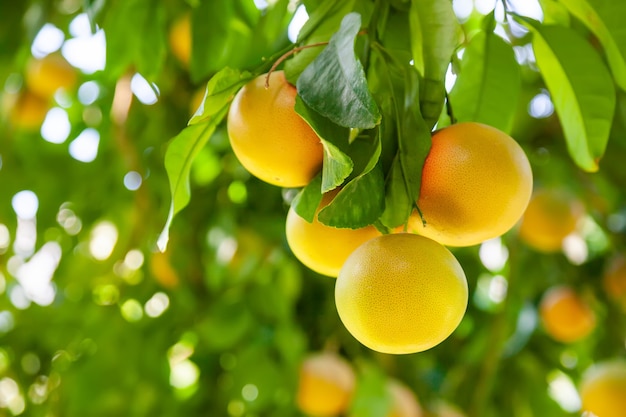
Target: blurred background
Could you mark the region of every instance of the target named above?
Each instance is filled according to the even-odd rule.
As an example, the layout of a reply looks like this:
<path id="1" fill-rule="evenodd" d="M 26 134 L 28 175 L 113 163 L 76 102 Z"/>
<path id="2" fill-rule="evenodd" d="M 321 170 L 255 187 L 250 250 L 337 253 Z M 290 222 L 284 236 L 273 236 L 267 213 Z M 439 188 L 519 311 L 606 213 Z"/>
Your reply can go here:
<path id="1" fill-rule="evenodd" d="M 578 388 L 582 373 L 593 364 L 624 357 L 626 338 L 626 169 L 626 100 L 621 92 L 609 144 L 598 174 L 583 173 L 570 159 L 551 99 L 538 73 L 525 31 L 512 39 L 523 82 L 512 134 L 527 152 L 535 174 L 535 189 L 544 192 L 525 227 L 519 226 L 502 237 L 474 247 L 453 250 L 469 277 L 470 301 L 464 321 L 448 340 L 427 352 L 398 356 L 378 354 L 358 344 L 340 323 L 333 301 L 334 280 L 307 270 L 290 253 L 284 235 L 284 220 L 294 191 L 270 186 L 250 176 L 232 154 L 222 125 L 196 158 L 191 169 L 191 204 L 173 220 L 167 252 L 159 253 L 155 246 L 170 207 L 169 183 L 163 164 L 167 143 L 183 129 L 202 101 L 207 80 L 225 66 L 253 70 L 296 40 L 298 30 L 321 1 L 205 0 L 23 0 L 0 4 L 0 416 L 304 416 L 296 401 L 300 365 L 312 352 L 335 352 L 345 359 L 356 374 L 357 386 L 348 416 L 389 416 L 390 393 L 385 388 L 388 380 L 401 381 L 420 402 L 424 415 L 446 416 L 442 403 L 453 405 L 465 416 L 581 416 Z M 492 1 L 454 0 L 453 7 L 467 34 L 480 29 L 483 20 L 497 5 Z M 554 286 L 565 286 L 575 293 L 574 307 L 541 316 L 543 295 Z M 559 338 L 559 323 L 580 312 L 589 323 L 588 328 Z M 544 11 L 536 1 L 510 1 L 518 14 L 542 19 Z M 445 86 L 452 90 L 456 74 L 451 66 Z"/>

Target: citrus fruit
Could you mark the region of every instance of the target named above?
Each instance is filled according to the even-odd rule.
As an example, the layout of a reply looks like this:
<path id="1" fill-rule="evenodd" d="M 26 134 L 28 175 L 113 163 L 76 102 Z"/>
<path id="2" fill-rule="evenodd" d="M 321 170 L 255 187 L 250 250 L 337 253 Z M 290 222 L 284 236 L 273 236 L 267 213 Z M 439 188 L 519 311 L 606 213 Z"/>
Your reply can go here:
<path id="1" fill-rule="evenodd" d="M 568 343 L 576 341 L 585 337 L 594 330 L 596 323 L 595 313 L 581 297 L 572 289 L 566 286 L 555 286 L 546 291 L 541 299 L 539 308 L 542 322 L 547 333 L 554 339 L 561 342 Z"/>
<path id="2" fill-rule="evenodd" d="M 603 275 L 602 281 L 605 292 L 613 299 L 626 306 L 626 258 L 620 254 L 611 258 Z"/>
<path id="3" fill-rule="evenodd" d="M 189 14 L 185 14 L 175 20 L 170 29 L 168 38 L 171 51 L 174 56 L 185 66 L 189 66 L 192 49 L 192 38 L 191 19 Z"/>
<path id="4" fill-rule="evenodd" d="M 320 170 L 323 158 L 323 149 L 320 139 L 307 123 L 295 112 L 294 108 L 297 91 L 295 87 L 288 83 L 282 70 L 271 73 L 269 84 L 269 88 L 265 88 L 265 74 L 257 77 L 238 91 L 230 107 L 227 120 L 227 129 L 233 151 L 241 163 L 251 174 L 268 183 L 283 187 L 300 187 L 306 185 Z"/>
<path id="5" fill-rule="evenodd" d="M 344 412 L 349 407 L 355 387 L 355 374 L 349 363 L 337 354 L 329 352 L 321 352 L 307 356 L 300 367 L 296 401 L 300 410 L 308 415 L 317 417 L 334 416 Z"/>
<path id="6" fill-rule="evenodd" d="M 589 368 L 583 375 L 580 386 L 580 394 L 582 402 L 582 409 L 593 413 L 599 417 L 623 417 L 626 409 L 626 362 L 614 360 L 598 363 Z"/>
<path id="7" fill-rule="evenodd" d="M 10 114 L 10 120 L 13 126 L 26 130 L 37 130 L 42 124 L 50 107 L 49 102 L 29 91 L 24 91 L 20 93 L 15 102 L 11 107 Z"/>
<path id="8" fill-rule="evenodd" d="M 402 354 L 424 351 L 440 343 L 454 331 L 463 317 L 468 301 L 468 288 L 465 274 L 457 260 L 448 249 L 433 240 L 414 234 L 400 233 L 380 236 L 369 240 L 360 246 L 348 257 L 337 278 L 335 289 L 335 302 L 341 320 L 350 333 L 365 346 L 382 353 Z"/>
<path id="9" fill-rule="evenodd" d="M 522 218 L 519 230 L 520 239 L 536 250 L 547 253 L 561 250 L 563 239 L 576 230 L 577 224 L 583 214 L 583 207 L 579 202 L 563 190 L 541 189 L 534 193 Z"/>
<path id="10" fill-rule="evenodd" d="M 467 122 L 452 125 L 436 132 L 432 137 L 432 145 L 423 167 L 420 192 L 417 204 L 423 215 L 427 225 L 423 226 L 419 215 L 415 213 L 409 225 L 410 230 L 449 246 L 470 246 L 501 235 L 513 227 L 522 215 L 531 196 L 533 180 L 530 164 L 524 152 L 515 140 L 500 130 L 480 123 Z"/>
<path id="11" fill-rule="evenodd" d="M 411 389 L 401 382 L 396 380 L 390 380 L 387 385 L 388 390 L 392 400 L 391 412 L 386 417 L 422 417 L 423 415 L 422 409 L 418 401 L 416 396 Z"/>
<path id="12" fill-rule="evenodd" d="M 59 54 L 51 54 L 39 59 L 34 59 L 29 62 L 26 69 L 25 80 L 29 90 L 35 94 L 45 99 L 49 99 L 55 94 L 58 89 L 62 88 L 66 90 L 71 90 L 76 84 L 78 79 L 76 70 Z"/>
<path id="13" fill-rule="evenodd" d="M 325 225 L 318 221 L 317 214 L 311 224 L 298 215 L 293 208 L 289 209 L 286 221 L 286 236 L 288 244 L 294 254 L 305 266 L 318 273 L 332 277 L 336 277 L 347 258 L 358 246 L 370 239 L 381 235 L 373 225 L 358 229 L 337 228 Z M 331 202 L 337 192 L 329 192 L 324 195 L 317 212 Z"/>

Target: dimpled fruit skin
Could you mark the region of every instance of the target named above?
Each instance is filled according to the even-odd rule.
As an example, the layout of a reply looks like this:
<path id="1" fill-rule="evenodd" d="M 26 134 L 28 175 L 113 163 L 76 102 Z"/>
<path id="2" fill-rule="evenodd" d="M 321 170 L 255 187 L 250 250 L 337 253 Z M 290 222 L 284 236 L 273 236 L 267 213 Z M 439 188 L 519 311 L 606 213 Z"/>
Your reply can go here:
<path id="1" fill-rule="evenodd" d="M 286 221 L 286 235 L 289 247 L 297 258 L 306 266 L 317 273 L 336 278 L 341 268 L 348 257 L 357 247 L 368 240 L 381 235 L 375 227 L 371 226 L 358 229 L 349 229 L 337 228 L 325 225 L 319 222 L 316 214 L 313 222 L 309 223 L 297 214 L 294 209 L 290 208 Z M 320 208 L 329 204 L 335 194 L 331 192 L 325 194 L 320 204 Z"/>
<path id="2" fill-rule="evenodd" d="M 227 127 L 232 148 L 241 163 L 251 174 L 268 183 L 282 187 L 300 187 L 306 185 L 320 170 L 323 158 L 323 149 L 320 139 L 310 127 L 294 110 L 296 94 L 296 88 L 287 82 L 283 72 L 277 71 L 271 74 L 269 88 L 264 87 L 266 75 L 259 76 L 239 90 L 232 103 L 228 114 Z"/>
<path id="3" fill-rule="evenodd" d="M 433 240 L 414 234 L 401 233 L 381 236 L 368 241 L 355 250 L 346 261 L 337 279 L 335 290 L 335 302 L 341 320 L 350 333 L 365 346 L 382 353 L 403 354 L 419 352 L 429 349 L 443 341 L 456 329 L 466 310 L 468 299 L 468 288 L 465 274 L 457 260 L 448 249 Z"/>
<path id="4" fill-rule="evenodd" d="M 342 358 L 334 353 L 324 352 L 310 355 L 304 361 L 300 369 L 298 388 L 296 398 L 298 408 L 307 415 L 319 417 L 335 416 L 343 412 L 348 408 L 354 392 L 356 378 L 350 365 Z"/>
<path id="5" fill-rule="evenodd" d="M 571 195 L 559 190 L 541 189 L 534 193 L 524 214 L 519 229 L 519 236 L 526 244 L 539 251 L 546 253 L 560 251 L 565 237 L 576 230 L 577 223 L 583 214 L 583 208 Z"/>
<path id="6" fill-rule="evenodd" d="M 432 138 L 432 146 L 423 166 L 420 194 L 417 203 L 427 224 L 424 228 L 419 220 L 409 225 L 413 231 L 449 246 L 470 246 L 501 235 L 511 229 L 523 214 L 531 196 L 533 180 L 530 164 L 524 152 L 514 139 L 497 129 L 480 123 L 467 122 L 455 124 L 436 132 Z"/>
<path id="7" fill-rule="evenodd" d="M 540 304 L 540 316 L 546 332 L 553 338 L 558 341 L 566 343 L 574 342 L 583 338 L 590 334 L 594 330 L 596 323 L 595 314 L 591 308 L 570 288 L 565 286 L 557 286 L 549 289 L 542 298 Z"/>
<path id="8" fill-rule="evenodd" d="M 582 402 L 582 409 L 593 413 L 599 417 L 623 417 L 626 412 L 626 363 L 622 361 L 611 361 L 597 364 L 591 367 L 583 376 L 580 388 L 580 394 Z"/>

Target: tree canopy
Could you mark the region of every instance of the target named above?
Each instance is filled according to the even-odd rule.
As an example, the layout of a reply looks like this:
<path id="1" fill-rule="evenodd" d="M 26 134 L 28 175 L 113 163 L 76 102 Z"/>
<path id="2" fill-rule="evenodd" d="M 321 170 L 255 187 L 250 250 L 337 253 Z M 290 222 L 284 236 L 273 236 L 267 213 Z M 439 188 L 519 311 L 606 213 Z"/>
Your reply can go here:
<path id="1" fill-rule="evenodd" d="M 418 399 L 425 416 L 442 416 L 440 404 L 451 404 L 467 417 L 582 416 L 580 386 L 588 368 L 624 358 L 626 351 L 626 113 L 626 2 L 602 0 L 300 0 L 23 0 L 0 5 L 0 377 L 0 415 L 55 416 L 305 416 L 297 400 L 300 372 L 304 359 L 321 351 L 338 353 L 356 373 L 356 389 L 343 416 L 386 417 L 393 404 L 387 381 L 400 381 Z M 313 221 L 324 192 L 340 190 L 334 200 L 317 214 L 320 222 L 338 228 L 374 227 L 382 234 L 406 228 L 414 211 L 433 133 L 464 121 L 490 125 L 514 138 L 530 160 L 536 197 L 523 220 L 504 235 L 473 246 L 449 248 L 465 270 L 470 300 L 460 325 L 444 342 L 423 352 L 404 355 L 377 353 L 358 342 L 342 323 L 335 306 L 335 279 L 311 271 L 295 257 L 285 237 L 285 219 L 291 206 L 304 220 Z M 324 165 L 305 187 L 283 188 L 260 181 L 245 169 L 231 150 L 226 119 L 234 95 L 255 77 L 280 70 L 298 91 L 294 109 L 322 140 Z M 556 288 L 567 288 L 582 306 L 550 315 L 547 301 Z M 575 316 L 576 325 L 589 318 L 589 330 L 576 337 L 552 331 Z"/>

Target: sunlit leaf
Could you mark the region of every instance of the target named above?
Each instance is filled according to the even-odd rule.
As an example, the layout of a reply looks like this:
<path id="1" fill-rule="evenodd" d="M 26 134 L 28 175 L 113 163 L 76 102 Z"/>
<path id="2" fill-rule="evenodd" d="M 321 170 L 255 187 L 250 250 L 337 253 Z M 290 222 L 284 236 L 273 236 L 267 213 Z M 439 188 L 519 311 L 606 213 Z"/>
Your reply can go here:
<path id="1" fill-rule="evenodd" d="M 608 63 L 617 84 L 622 90 L 626 90 L 626 31 L 624 28 L 624 16 L 626 16 L 626 2 L 621 1 L 599 0 L 561 0 L 561 3 L 592 32 L 598 39 L 604 49 L 607 56 Z"/>
<path id="2" fill-rule="evenodd" d="M 459 43 L 461 32 L 460 26 L 452 8 L 452 2 L 436 0 L 412 0 L 409 15 L 412 54 L 415 67 L 424 79 L 420 95 L 420 103 L 421 111 L 426 122 L 429 127 L 433 127 L 440 115 L 445 96 L 444 82 L 447 69 L 453 54 Z"/>
<path id="3" fill-rule="evenodd" d="M 329 44 L 305 70 L 298 79 L 297 84 L 298 92 L 304 102 L 320 114 L 341 126 L 356 128 L 372 128 L 380 122 L 380 112 L 370 93 L 362 65 L 355 55 L 354 48 L 355 38 L 360 30 L 361 18 L 357 13 L 349 13 L 342 21 L 341 28 L 331 39 Z"/>
<path id="4" fill-rule="evenodd" d="M 460 122 L 469 121 L 481 122 L 495 127 L 507 133 L 511 131 L 514 116 L 517 109 L 518 99 L 521 87 L 520 68 L 515 58 L 512 47 L 493 32 L 485 32 L 481 31 L 474 36 L 465 50 L 457 80 L 450 94 L 450 99 L 456 120 Z"/>
<path id="5" fill-rule="evenodd" d="M 168 216 L 163 230 L 156 243 L 161 251 L 165 250 L 169 237 L 169 228 L 175 215 L 187 205 L 190 200 L 189 176 L 194 158 L 208 141 L 215 130 L 227 114 L 229 102 L 232 100 L 234 91 L 247 80 L 247 76 L 229 68 L 225 68 L 211 79 L 208 84 L 203 105 L 192 119 L 191 124 L 176 136 L 169 145 L 165 157 L 165 164 L 170 184 L 172 199 Z"/>
<path id="6" fill-rule="evenodd" d="M 607 144 L 616 102 L 614 85 L 609 72 L 595 50 L 576 32 L 567 28 L 556 26 L 542 26 L 527 18 L 527 26 L 533 30 L 533 47 L 539 69 L 552 97 L 556 111 L 562 126 L 570 154 L 576 163 L 584 170 L 593 172 L 598 170 L 598 163 L 603 154 Z"/>

